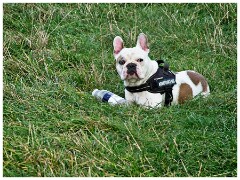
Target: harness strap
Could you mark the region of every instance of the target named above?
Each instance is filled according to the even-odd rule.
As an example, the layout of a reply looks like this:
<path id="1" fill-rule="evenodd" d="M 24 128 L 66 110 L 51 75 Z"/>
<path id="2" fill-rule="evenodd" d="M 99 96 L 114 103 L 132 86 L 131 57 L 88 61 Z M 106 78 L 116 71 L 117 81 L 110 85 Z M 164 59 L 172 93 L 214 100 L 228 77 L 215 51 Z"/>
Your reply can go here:
<path id="1" fill-rule="evenodd" d="M 165 95 L 165 101 L 164 105 L 168 107 L 169 106 L 170 106 L 173 99 L 172 88 L 171 90 L 166 92 Z"/>
<path id="2" fill-rule="evenodd" d="M 175 74 L 170 71 L 169 68 L 169 64 L 165 62 L 162 60 L 158 60 L 157 62 L 159 66 L 159 67 L 156 73 L 151 76 L 145 83 L 139 86 L 132 86 L 134 87 L 127 86 L 125 87 L 129 92 L 134 93 L 138 92 L 147 91 L 153 93 L 159 93 L 164 94 L 165 92 L 165 101 L 164 105 L 166 106 L 170 106 L 173 99 L 172 90 L 173 85 L 176 83 L 175 80 Z M 162 81 L 162 80 L 169 83 L 170 84 L 163 85 L 159 85 Z M 162 63 L 163 65 L 163 66 L 161 65 Z"/>
<path id="3" fill-rule="evenodd" d="M 139 86 L 132 86 L 134 87 L 126 86 L 125 89 L 126 89 L 130 92 L 133 93 L 137 92 L 148 91 L 150 87 L 150 84 L 149 83 L 145 83 Z"/>

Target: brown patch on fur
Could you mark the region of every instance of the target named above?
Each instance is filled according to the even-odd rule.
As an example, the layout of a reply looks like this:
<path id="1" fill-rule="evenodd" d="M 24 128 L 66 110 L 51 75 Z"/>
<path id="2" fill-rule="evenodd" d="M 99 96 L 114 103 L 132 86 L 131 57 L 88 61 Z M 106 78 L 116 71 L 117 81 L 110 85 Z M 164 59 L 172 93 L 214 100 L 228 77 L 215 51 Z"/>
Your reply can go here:
<path id="1" fill-rule="evenodd" d="M 189 71 L 187 71 L 187 74 L 190 78 L 192 82 L 196 85 L 200 84 L 199 83 L 200 81 L 203 89 L 203 92 L 206 92 L 207 90 L 208 84 L 205 78 L 200 74 L 195 72 Z"/>
<path id="2" fill-rule="evenodd" d="M 124 58 L 121 56 L 120 56 L 116 59 L 117 61 L 118 62 Z"/>
<path id="3" fill-rule="evenodd" d="M 178 100 L 179 104 L 181 104 L 185 102 L 187 100 L 192 98 L 193 96 L 192 88 L 190 87 L 191 86 L 185 83 L 182 83 L 180 86 Z"/>

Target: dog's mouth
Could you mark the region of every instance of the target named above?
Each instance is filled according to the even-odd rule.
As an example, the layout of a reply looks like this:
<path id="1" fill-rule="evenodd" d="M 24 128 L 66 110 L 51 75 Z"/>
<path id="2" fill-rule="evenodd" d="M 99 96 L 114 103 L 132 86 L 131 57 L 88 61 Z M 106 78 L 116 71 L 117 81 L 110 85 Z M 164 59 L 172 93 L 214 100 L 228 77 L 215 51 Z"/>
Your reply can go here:
<path id="1" fill-rule="evenodd" d="M 139 79 L 139 76 L 136 70 L 129 70 L 127 71 L 127 75 L 126 79 Z"/>
<path id="2" fill-rule="evenodd" d="M 121 74 L 121 79 L 124 80 L 129 80 L 133 81 L 131 80 L 137 81 L 141 79 L 143 79 L 142 74 L 140 69 L 136 68 L 127 68 L 129 69 L 124 69 Z"/>
<path id="3" fill-rule="evenodd" d="M 129 75 L 133 75 L 136 74 L 137 76 L 137 74 L 136 70 L 127 70 L 127 74 Z"/>

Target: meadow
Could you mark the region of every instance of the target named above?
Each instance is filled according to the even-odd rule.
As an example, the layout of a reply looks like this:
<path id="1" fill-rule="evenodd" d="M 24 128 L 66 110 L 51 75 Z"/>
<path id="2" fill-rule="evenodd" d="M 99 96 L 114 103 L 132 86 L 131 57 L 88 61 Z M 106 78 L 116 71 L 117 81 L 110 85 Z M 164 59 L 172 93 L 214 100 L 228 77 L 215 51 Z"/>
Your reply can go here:
<path id="1" fill-rule="evenodd" d="M 33 4 L 17 4 L 4 3 L 3 8 L 3 89 L 3 177 L 10 177 L 87 177 L 109 176 L 124 177 L 191 177 L 228 177 L 237 176 L 237 4 L 88 4 Z M 146 109 L 137 105 L 127 106 L 112 106 L 97 100 L 90 94 L 95 88 L 108 90 L 124 97 L 124 86 L 116 71 L 112 43 L 114 37 L 118 35 L 122 37 L 126 47 L 136 46 L 136 38 L 140 32 L 146 33 L 149 40 L 151 59 L 165 59 L 170 65 L 170 69 L 175 72 L 190 69 L 194 70 L 204 75 L 210 84 L 211 95 L 205 99 L 198 97 L 183 104 L 159 109 Z"/>

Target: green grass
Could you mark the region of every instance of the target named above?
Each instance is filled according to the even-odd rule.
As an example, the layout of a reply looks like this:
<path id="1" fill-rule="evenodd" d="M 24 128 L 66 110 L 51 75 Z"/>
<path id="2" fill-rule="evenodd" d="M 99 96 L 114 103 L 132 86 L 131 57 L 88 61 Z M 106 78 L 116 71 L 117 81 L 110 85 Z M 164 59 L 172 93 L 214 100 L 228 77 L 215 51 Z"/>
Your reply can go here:
<path id="1" fill-rule="evenodd" d="M 237 176 L 237 4 L 4 4 L 3 26 L 3 44 L 4 62 L 3 77 L 4 81 L 3 122 L 3 176 L 10 176 L 138 176 L 173 176 Z M 124 39 L 126 47 L 135 46 L 137 37 L 140 32 L 147 34 L 150 44 L 150 58 L 155 59 L 163 58 L 168 61 L 172 70 L 177 71 L 191 69 L 203 74 L 208 79 L 211 89 L 211 94 L 207 99 L 197 98 L 189 101 L 183 105 L 159 109 L 145 109 L 136 105 L 128 107 L 120 106 L 113 106 L 98 101 L 90 94 L 94 88 L 109 90 L 123 97 L 124 87 L 116 71 L 113 55 L 112 41 L 116 35 L 120 35 Z"/>

